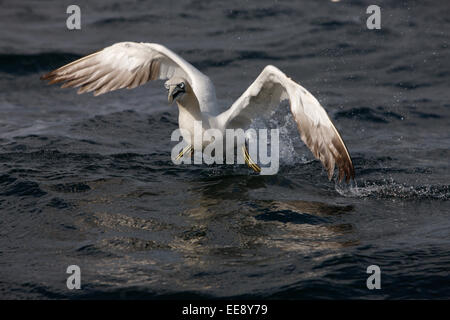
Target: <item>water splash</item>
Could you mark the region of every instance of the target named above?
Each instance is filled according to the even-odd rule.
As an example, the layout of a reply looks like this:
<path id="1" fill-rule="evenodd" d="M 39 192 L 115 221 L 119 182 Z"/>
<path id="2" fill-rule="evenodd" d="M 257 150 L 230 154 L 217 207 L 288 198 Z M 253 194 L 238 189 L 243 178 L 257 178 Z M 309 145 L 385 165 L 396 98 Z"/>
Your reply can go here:
<path id="1" fill-rule="evenodd" d="M 427 185 L 413 186 L 402 183 L 398 183 L 391 178 L 389 179 L 385 179 L 378 181 L 364 181 L 362 186 L 357 185 L 356 181 L 352 181 L 352 184 L 347 185 L 336 183 L 335 186 L 335 190 L 341 195 L 345 197 L 354 197 L 363 198 L 368 197 L 372 198 L 393 199 L 418 200 L 422 199 L 439 200 L 450 200 L 450 185 Z"/>

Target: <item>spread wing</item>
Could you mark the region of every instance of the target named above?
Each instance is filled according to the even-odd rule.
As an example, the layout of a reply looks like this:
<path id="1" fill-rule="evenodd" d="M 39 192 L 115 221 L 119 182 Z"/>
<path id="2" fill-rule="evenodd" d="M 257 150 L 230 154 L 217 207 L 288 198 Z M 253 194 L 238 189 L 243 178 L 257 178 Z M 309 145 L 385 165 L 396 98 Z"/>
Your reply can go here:
<path id="1" fill-rule="evenodd" d="M 348 183 L 350 178 L 354 179 L 354 169 L 350 155 L 340 135 L 323 108 L 314 96 L 301 86 L 289 78 L 282 72 L 274 66 L 267 66 L 254 82 L 230 108 L 219 116 L 219 121 L 227 128 L 243 128 L 247 126 L 256 118 L 279 106 L 281 101 L 288 99 L 290 103 L 290 108 L 303 141 L 312 152 L 315 157 L 320 160 L 326 169 L 330 180 L 333 176 L 335 164 L 339 167 L 339 181 L 345 178 Z"/>
<path id="2" fill-rule="evenodd" d="M 183 77 L 189 82 L 201 106 L 207 104 L 208 99 L 215 99 L 214 87 L 208 77 L 178 55 L 162 45 L 151 43 L 121 42 L 108 47 L 63 66 L 42 76 L 40 80 L 48 80 L 50 84 L 63 83 L 62 87 L 79 87 L 78 94 L 93 91 L 95 96 L 119 89 L 124 88 L 132 89 L 149 81 L 161 79 L 169 79 L 175 76 Z"/>

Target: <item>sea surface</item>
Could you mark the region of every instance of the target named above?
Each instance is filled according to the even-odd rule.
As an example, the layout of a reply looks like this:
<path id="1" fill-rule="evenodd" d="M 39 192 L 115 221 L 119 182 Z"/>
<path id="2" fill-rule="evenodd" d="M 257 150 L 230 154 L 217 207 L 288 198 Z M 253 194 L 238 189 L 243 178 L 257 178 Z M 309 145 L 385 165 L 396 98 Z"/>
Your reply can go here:
<path id="1" fill-rule="evenodd" d="M 211 1 L 22 1 L 0 1 L 0 299 L 158 299 L 169 298 L 334 299 L 450 299 L 450 47 L 450 1 L 441 1 Z M 301 141 L 286 104 L 267 121 L 281 129 L 281 163 L 278 175 L 260 176 L 243 165 L 174 165 L 171 160 L 171 132 L 177 128 L 178 109 L 169 105 L 161 80 L 132 90 L 120 90 L 97 97 L 45 84 L 38 78 L 46 72 L 119 41 L 156 42 L 168 46 L 210 77 L 215 84 L 218 100 L 225 111 L 269 63 L 275 65 L 317 97 L 340 132 L 352 156 L 357 178 L 350 186 L 327 180 L 326 172 Z M 368 30 L 366 8 L 373 3 L 381 7 L 381 30 Z M 67 9 L 72 3 L 81 7 L 81 30 L 66 29 Z M 81 290 L 69 290 L 66 285 L 68 265 L 78 265 L 81 270 Z M 381 269 L 381 289 L 370 290 L 365 286 L 371 264 Z"/>

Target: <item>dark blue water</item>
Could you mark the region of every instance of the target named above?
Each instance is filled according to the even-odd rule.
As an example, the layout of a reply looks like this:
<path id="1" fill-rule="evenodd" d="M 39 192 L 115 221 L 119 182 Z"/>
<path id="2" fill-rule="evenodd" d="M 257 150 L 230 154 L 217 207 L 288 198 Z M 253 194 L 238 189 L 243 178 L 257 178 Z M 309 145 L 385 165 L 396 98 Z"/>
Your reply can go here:
<path id="1" fill-rule="evenodd" d="M 290 1 L 247 1 L 76 1 L 0 1 L 0 260 L 0 298 L 187 298 L 200 297 L 267 298 L 362 298 L 385 299 L 450 297 L 450 172 L 450 61 L 449 57 L 450 3 L 446 1 Z M 38 79 L 45 72 L 119 41 L 157 42 L 170 47 L 213 79 L 219 100 L 225 109 L 242 93 L 267 64 L 274 64 L 313 93 L 327 110 L 346 143 L 355 163 L 356 185 L 349 187 L 329 182 L 324 170 L 302 143 L 285 106 L 273 118 L 282 132 L 281 171 L 275 176 L 256 176 L 244 166 L 173 165 L 170 158 L 170 135 L 177 126 L 177 108 L 169 107 L 161 81 L 130 90 L 120 90 L 103 96 L 77 95 L 75 90 L 46 85 Z M 76 32 L 65 29 L 66 9 L 69 4 L 79 4 L 82 14 L 82 29 Z M 66 288 L 66 266 L 79 265 L 82 273 L 82 290 L 71 291 Z M 366 29 L 366 7 L 371 4 L 381 5 L 382 30 Z M 381 290 L 367 290 L 367 266 L 378 265 L 381 270 Z"/>

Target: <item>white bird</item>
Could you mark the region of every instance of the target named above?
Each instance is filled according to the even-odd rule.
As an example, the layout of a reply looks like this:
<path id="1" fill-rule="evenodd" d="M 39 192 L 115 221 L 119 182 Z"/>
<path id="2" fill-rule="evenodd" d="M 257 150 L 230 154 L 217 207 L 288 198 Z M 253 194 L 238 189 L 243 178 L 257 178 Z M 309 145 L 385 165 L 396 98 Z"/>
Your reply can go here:
<path id="1" fill-rule="evenodd" d="M 247 128 L 253 120 L 279 106 L 281 101 L 289 99 L 292 114 L 296 122 L 301 138 L 316 158 L 320 160 L 326 169 L 330 180 L 334 173 L 335 163 L 339 169 L 339 181 L 354 179 L 354 169 L 351 158 L 343 141 L 324 109 L 313 95 L 274 66 L 267 65 L 258 77 L 229 109 L 221 113 L 218 107 L 214 85 L 208 77 L 178 55 L 162 45 L 150 43 L 120 42 L 65 65 L 41 77 L 42 80 L 49 80 L 50 84 L 63 82 L 62 87 L 79 87 L 78 94 L 94 91 L 95 96 L 123 88 L 132 89 L 151 80 L 169 80 L 165 82 L 169 102 L 176 101 L 179 111 L 179 127 L 188 131 L 191 137 L 183 137 L 188 141 L 194 141 L 194 121 L 202 121 L 203 130 L 214 128 L 223 132 L 229 128 Z M 244 144 L 242 147 L 247 164 L 256 171 L 261 170 L 250 158 Z"/>

